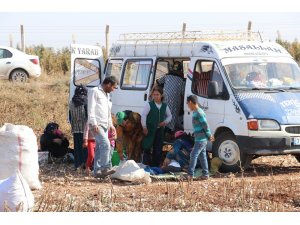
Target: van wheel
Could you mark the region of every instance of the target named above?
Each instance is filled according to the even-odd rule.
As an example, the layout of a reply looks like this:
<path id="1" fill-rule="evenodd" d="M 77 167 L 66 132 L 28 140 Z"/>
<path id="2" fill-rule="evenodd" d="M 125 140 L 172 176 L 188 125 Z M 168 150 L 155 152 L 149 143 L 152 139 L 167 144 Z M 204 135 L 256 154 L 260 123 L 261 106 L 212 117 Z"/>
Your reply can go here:
<path id="1" fill-rule="evenodd" d="M 27 80 L 28 76 L 26 72 L 26 71 L 19 69 L 15 70 L 10 74 L 10 81 L 15 82 L 20 82 L 25 83 Z"/>
<path id="2" fill-rule="evenodd" d="M 294 155 L 298 162 L 300 163 L 300 155 Z"/>
<path id="3" fill-rule="evenodd" d="M 216 138 L 214 145 L 213 143 L 213 157 L 219 157 L 222 161 L 222 166 L 220 167 L 220 171 L 223 172 L 237 172 L 241 171 L 242 168 L 245 169 L 250 165 L 252 157 L 251 155 L 244 154 L 240 149 L 236 141 L 236 139 L 234 135 L 230 132 L 226 132 L 221 134 Z"/>

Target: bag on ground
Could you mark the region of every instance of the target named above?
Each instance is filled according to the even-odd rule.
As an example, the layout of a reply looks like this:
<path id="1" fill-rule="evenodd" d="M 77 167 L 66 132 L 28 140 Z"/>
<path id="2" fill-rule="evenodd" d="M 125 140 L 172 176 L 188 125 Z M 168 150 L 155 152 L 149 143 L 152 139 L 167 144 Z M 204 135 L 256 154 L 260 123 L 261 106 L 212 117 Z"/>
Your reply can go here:
<path id="1" fill-rule="evenodd" d="M 16 171 L 14 174 L 7 178 L 2 180 L 0 180 L 0 212 L 8 211 L 12 211 L 25 212 L 31 211 L 34 206 L 34 197 L 27 183 L 20 172 Z"/>
<path id="2" fill-rule="evenodd" d="M 138 164 L 133 160 L 127 160 L 127 161 L 120 163 L 120 165 L 116 168 L 116 172 L 110 176 L 112 177 L 110 178 L 114 178 L 126 181 L 137 182 L 146 183 L 150 183 L 151 181 L 150 174 L 144 171 L 144 169 L 140 168 Z"/>
<path id="3" fill-rule="evenodd" d="M 19 170 L 31 189 L 40 189 L 41 185 L 38 177 L 39 173 L 38 154 L 38 150 L 37 139 L 32 129 L 26 126 L 22 125 L 6 124 L 0 128 L 0 179 L 4 179 L 8 177 Z"/>

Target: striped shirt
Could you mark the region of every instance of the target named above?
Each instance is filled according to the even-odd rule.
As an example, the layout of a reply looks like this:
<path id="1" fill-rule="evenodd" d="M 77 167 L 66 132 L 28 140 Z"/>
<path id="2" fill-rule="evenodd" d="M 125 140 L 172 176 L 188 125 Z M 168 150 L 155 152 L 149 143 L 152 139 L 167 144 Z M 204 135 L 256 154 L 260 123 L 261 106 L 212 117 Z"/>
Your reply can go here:
<path id="1" fill-rule="evenodd" d="M 85 107 L 83 105 L 76 107 L 72 101 L 70 103 L 70 111 L 69 111 L 71 127 L 72 129 L 72 133 L 84 133 L 84 130 L 87 119 L 87 115 Z"/>
<path id="2" fill-rule="evenodd" d="M 195 141 L 206 141 L 210 138 L 211 134 L 211 132 L 208 125 L 204 111 L 200 108 L 199 108 L 194 111 L 193 110 L 192 121 L 192 125 L 193 123 Z"/>

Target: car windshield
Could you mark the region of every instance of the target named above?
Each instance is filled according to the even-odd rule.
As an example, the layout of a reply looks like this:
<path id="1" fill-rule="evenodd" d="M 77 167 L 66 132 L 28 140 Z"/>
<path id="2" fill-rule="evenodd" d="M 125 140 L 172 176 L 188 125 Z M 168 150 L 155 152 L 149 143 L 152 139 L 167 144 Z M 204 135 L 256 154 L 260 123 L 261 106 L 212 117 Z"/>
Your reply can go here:
<path id="1" fill-rule="evenodd" d="M 282 58 L 258 59 L 254 58 L 250 59 L 237 59 L 235 60 L 231 58 L 230 60 L 221 60 L 224 66 L 229 79 L 232 85 L 236 89 L 253 89 L 257 90 L 262 89 L 300 89 L 300 70 L 298 65 L 292 59 L 288 58 Z"/>

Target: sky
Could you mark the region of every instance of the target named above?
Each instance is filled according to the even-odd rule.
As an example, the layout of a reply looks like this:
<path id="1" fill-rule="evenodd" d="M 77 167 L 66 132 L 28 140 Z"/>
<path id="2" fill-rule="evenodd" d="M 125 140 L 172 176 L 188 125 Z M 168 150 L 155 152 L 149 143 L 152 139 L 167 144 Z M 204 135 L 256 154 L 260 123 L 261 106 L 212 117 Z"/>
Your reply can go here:
<path id="1" fill-rule="evenodd" d="M 105 29 L 106 25 L 110 25 L 109 42 L 111 44 L 116 41 L 121 33 L 157 32 L 168 31 L 181 31 L 183 23 L 186 23 L 186 31 L 231 30 L 240 30 L 244 31 L 247 29 L 248 21 L 252 21 L 252 30 L 261 32 L 264 39 L 274 41 L 277 36 L 277 31 L 280 31 L 282 39 L 292 41 L 296 39 L 300 40 L 300 12 L 141 12 L 71 12 L 66 10 L 66 12 L 0 12 L 0 45 L 9 45 L 9 37 L 11 34 L 14 48 L 20 41 L 20 24 L 24 26 L 26 46 L 43 44 L 44 46 L 58 48 L 69 47 L 73 39 L 79 44 L 88 44 L 93 45 L 98 44 L 105 46 Z"/>

